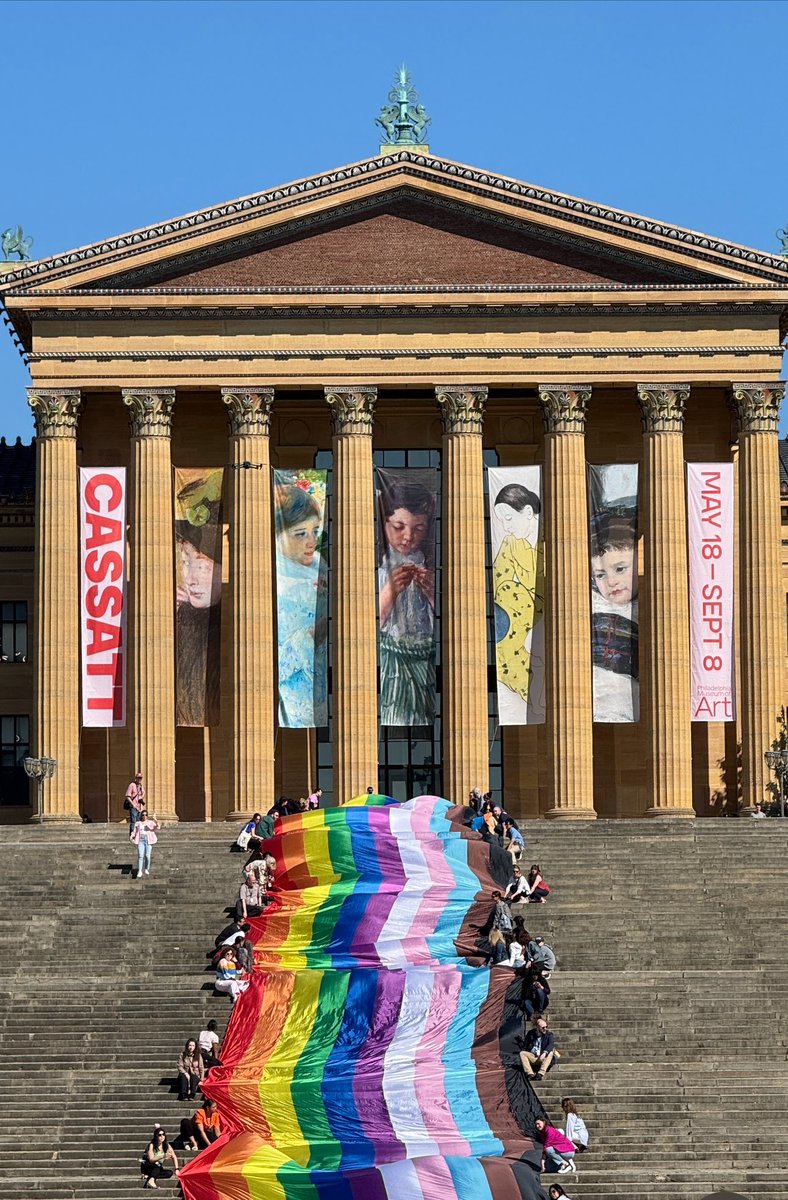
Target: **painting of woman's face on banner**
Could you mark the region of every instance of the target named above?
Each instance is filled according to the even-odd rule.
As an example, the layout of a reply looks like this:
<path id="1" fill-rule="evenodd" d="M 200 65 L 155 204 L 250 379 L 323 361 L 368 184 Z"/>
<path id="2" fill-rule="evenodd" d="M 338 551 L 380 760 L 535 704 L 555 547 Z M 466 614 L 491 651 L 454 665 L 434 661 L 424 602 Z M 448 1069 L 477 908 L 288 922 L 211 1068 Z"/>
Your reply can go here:
<path id="1" fill-rule="evenodd" d="M 588 467 L 590 540 L 593 707 L 594 721 L 604 723 L 630 723 L 639 721 L 638 538 L 638 467 L 636 463 Z"/>
<path id="2" fill-rule="evenodd" d="M 220 719 L 222 554 L 223 531 L 222 504 L 223 469 L 177 468 L 175 475 L 176 600 L 176 721 L 179 726 L 199 727 L 217 725 Z"/>
<path id="3" fill-rule="evenodd" d="M 378 570 L 380 645 L 380 723 L 384 726 L 429 726 L 434 722 L 436 685 L 434 635 L 435 586 L 435 522 L 439 482 L 438 471 L 428 469 L 378 470 L 375 474 L 378 509 Z"/>
<path id="4" fill-rule="evenodd" d="M 326 472 L 314 470 L 274 470 L 274 505 L 276 553 L 278 651 L 279 726 L 289 728 L 310 728 L 328 725 L 327 689 L 327 667 L 328 603 L 324 524 L 326 495 Z"/>

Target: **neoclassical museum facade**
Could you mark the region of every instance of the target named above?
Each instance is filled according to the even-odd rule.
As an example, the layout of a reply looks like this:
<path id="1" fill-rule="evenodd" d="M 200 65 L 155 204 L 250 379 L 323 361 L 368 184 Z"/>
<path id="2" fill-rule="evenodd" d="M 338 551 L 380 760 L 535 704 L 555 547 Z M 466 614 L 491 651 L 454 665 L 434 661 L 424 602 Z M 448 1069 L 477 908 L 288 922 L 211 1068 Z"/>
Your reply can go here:
<path id="1" fill-rule="evenodd" d="M 333 804 L 371 788 L 399 797 L 427 792 L 461 801 L 472 787 L 491 787 L 515 815 L 567 818 L 709 815 L 762 800 L 769 777 L 763 755 L 777 735 L 786 668 L 785 589 L 782 581 L 778 449 L 781 349 L 788 309 L 788 260 L 453 163 L 417 149 L 390 153 L 44 260 L 4 266 L 0 296 L 31 369 L 36 458 L 21 470 L 28 492 L 0 503 L 4 639 L 13 637 L 25 604 L 30 615 L 27 653 L 2 650 L 0 697 L 6 775 L 14 765 L 14 743 L 57 760 L 55 776 L 43 787 L 43 816 L 50 820 L 121 819 L 125 787 L 136 770 L 144 772 L 150 807 L 160 819 L 233 819 L 319 785 Z M 413 728 L 379 725 L 379 631 L 374 468 L 437 470 L 439 481 L 435 583 L 435 720 Z M 280 727 L 277 704 L 277 592 L 272 470 L 325 474 L 327 717 L 318 728 Z M 544 716 L 539 723 L 503 724 L 498 709 L 488 481 L 490 468 L 540 467 L 543 542 Z M 595 721 L 592 688 L 588 465 L 638 467 L 639 714 L 632 721 Z M 686 464 L 733 464 L 735 717 L 692 720 Z M 79 632 L 90 597 L 81 550 L 80 471 L 125 471 L 124 624 L 113 645 L 123 665 L 123 702 L 109 727 L 86 722 Z M 196 525 L 221 510 L 221 674 L 214 723 L 180 725 L 176 708 L 179 521 Z M 200 477 L 195 517 L 179 517 L 176 479 Z M 33 799 L 25 786 L 5 796 L 3 820 L 29 818 Z M 0 476 L 20 465 L 27 447 L 1 448 Z M 223 471 L 222 498 L 204 480 Z"/>

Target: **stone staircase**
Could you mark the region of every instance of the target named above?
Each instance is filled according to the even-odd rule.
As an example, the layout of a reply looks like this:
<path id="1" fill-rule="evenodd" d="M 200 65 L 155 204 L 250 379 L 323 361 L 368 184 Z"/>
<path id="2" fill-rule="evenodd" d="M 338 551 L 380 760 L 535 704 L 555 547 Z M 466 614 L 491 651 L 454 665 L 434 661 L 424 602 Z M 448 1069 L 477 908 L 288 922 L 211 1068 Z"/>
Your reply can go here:
<path id="1" fill-rule="evenodd" d="M 580 1175 L 561 1179 L 573 1200 L 699 1200 L 722 1188 L 753 1200 L 788 1198 L 788 964 L 786 960 L 788 821 L 651 822 L 528 823 L 526 859 L 540 861 L 554 890 L 549 904 L 526 908 L 528 927 L 550 939 L 559 957 L 549 1015 L 564 1057 L 538 1091 L 553 1118 L 560 1116 L 560 1096 L 572 1095 L 588 1124 L 593 1146 L 578 1162 Z M 228 853 L 233 831 L 222 825 L 182 825 L 163 830 L 149 878 L 134 882 L 125 825 L 64 828 L 4 827 L 0 887 L 0 1095 L 6 1116 L 0 1187 L 4 1200 L 118 1200 L 140 1190 L 138 1158 L 157 1119 L 173 1137 L 182 1116 L 193 1111 L 169 1090 L 179 1049 L 213 1015 L 224 1029 L 230 1001 L 213 997 L 205 956 L 237 886 L 242 858 Z"/>
<path id="2" fill-rule="evenodd" d="M 525 908 L 526 925 L 552 943 L 559 959 L 548 1013 L 563 1058 L 537 1091 L 552 1117 L 560 1116 L 560 1097 L 572 1096 L 589 1127 L 592 1149 L 577 1159 L 579 1176 L 560 1179 L 573 1200 L 612 1200 L 623 1196 L 646 1200 L 700 1200 L 721 1189 L 743 1194 L 749 1200 L 785 1200 L 788 1193 L 788 894 L 785 890 L 788 822 L 744 819 L 691 822 L 599 822 L 581 825 L 534 822 L 527 827 L 526 860 L 540 862 L 554 890 L 548 905 Z"/>

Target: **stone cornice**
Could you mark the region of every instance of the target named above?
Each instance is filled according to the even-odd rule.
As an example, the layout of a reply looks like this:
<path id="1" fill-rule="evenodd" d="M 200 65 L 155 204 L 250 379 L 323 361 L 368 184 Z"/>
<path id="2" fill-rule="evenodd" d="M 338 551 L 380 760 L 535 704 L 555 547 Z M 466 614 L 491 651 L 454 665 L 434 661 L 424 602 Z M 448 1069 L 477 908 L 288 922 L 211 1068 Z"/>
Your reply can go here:
<path id="1" fill-rule="evenodd" d="M 651 246 L 686 253 L 687 261 L 710 262 L 729 266 L 745 274 L 788 279 L 788 260 L 715 238 L 507 178 L 434 157 L 405 151 L 381 156 L 172 220 L 32 263 L 27 263 L 4 277 L 3 288 L 40 277 L 55 278 L 98 262 L 125 261 L 159 243 L 165 246 L 204 230 L 213 232 L 229 226 L 239 226 L 262 215 L 297 205 L 315 197 L 347 192 L 378 177 L 383 181 L 390 175 L 447 183 L 461 193 L 503 198 L 515 209 L 559 217 L 565 225 L 612 233 L 640 247 Z"/>
<path id="2" fill-rule="evenodd" d="M 377 397 L 377 387 L 369 385 L 357 385 L 338 384 L 326 386 L 324 390 L 325 398 L 330 410 L 333 436 L 359 435 L 372 437 L 374 410 Z"/>
<path id="3" fill-rule="evenodd" d="M 738 420 L 740 433 L 763 433 L 778 434 L 780 407 L 785 396 L 786 384 L 782 380 L 773 382 L 733 383 L 731 391 L 731 403 Z"/>
<path id="4" fill-rule="evenodd" d="M 223 387 L 221 390 L 223 403 L 227 410 L 228 425 L 231 436 L 269 436 L 271 412 L 274 399 L 274 389 L 270 387 L 246 388 Z"/>
<path id="5" fill-rule="evenodd" d="M 482 436 L 484 411 L 489 389 L 487 385 L 473 384 L 454 384 L 449 383 L 435 385 L 436 400 L 440 407 L 444 435 L 471 434 Z"/>
<path id="6" fill-rule="evenodd" d="M 452 358 L 477 357 L 487 359 L 519 358 L 626 357 L 636 359 L 648 356 L 717 358 L 726 355 L 741 357 L 756 356 L 772 356 L 781 360 L 784 353 L 782 346 L 766 347 L 754 345 L 678 346 L 639 346 L 566 346 L 506 347 L 470 346 L 465 347 L 316 349 L 184 350 L 77 351 L 71 350 L 39 352 L 28 356 L 29 363 L 52 361 L 160 361 L 175 362 L 185 360 L 211 361 L 268 359 L 281 360 L 367 359 Z"/>
<path id="7" fill-rule="evenodd" d="M 778 304 L 788 296 L 788 279 L 784 282 L 699 281 L 640 283 L 575 282 L 563 284 L 492 284 L 439 284 L 433 283 L 310 285 L 303 284 L 259 286 L 231 285 L 199 288 L 191 286 L 154 286 L 147 288 L 100 288 L 70 289 L 26 288 L 7 292 L 6 300 L 26 300 L 30 298 L 82 300 L 105 297 L 151 298 L 227 296 L 285 296 L 290 297 L 334 295 L 441 295 L 488 294 L 558 295 L 570 293 L 674 293 L 697 292 L 702 293 L 741 292 L 749 296 L 753 291 L 779 294 L 773 303 Z"/>
<path id="8" fill-rule="evenodd" d="M 592 387 L 589 383 L 539 383 L 538 390 L 539 400 L 542 406 L 546 432 L 550 434 L 583 434 L 585 430 L 586 410 L 591 399 Z"/>
<path id="9" fill-rule="evenodd" d="M 696 316 L 715 318 L 734 315 L 761 316 L 779 315 L 785 307 L 785 301 L 776 299 L 774 303 L 672 303 L 668 302 L 632 303 L 546 303 L 518 304 L 482 300 L 477 304 L 420 304 L 316 305 L 243 307 L 217 306 L 182 307 L 170 306 L 152 307 L 64 308 L 44 308 L 33 311 L 36 322 L 56 321 L 209 320 L 231 320 L 292 319 L 301 320 L 313 316 L 318 319 L 421 318 L 425 316 L 465 317 L 482 316 L 490 310 L 500 317 L 561 317 L 574 318 L 580 316 Z"/>
<path id="10" fill-rule="evenodd" d="M 683 433 L 685 407 L 690 395 L 690 383 L 676 383 L 658 382 L 637 384 L 638 401 L 641 409 L 643 430 L 647 433 Z"/>
<path id="11" fill-rule="evenodd" d="M 149 388 L 122 389 L 123 404 L 128 407 L 131 432 L 132 438 L 170 438 L 171 422 L 175 399 L 175 390 L 170 388 L 153 387 Z"/>
<path id="12" fill-rule="evenodd" d="M 81 399 L 81 392 L 76 389 L 42 388 L 30 387 L 28 391 L 28 401 L 33 413 L 37 439 L 76 439 Z"/>

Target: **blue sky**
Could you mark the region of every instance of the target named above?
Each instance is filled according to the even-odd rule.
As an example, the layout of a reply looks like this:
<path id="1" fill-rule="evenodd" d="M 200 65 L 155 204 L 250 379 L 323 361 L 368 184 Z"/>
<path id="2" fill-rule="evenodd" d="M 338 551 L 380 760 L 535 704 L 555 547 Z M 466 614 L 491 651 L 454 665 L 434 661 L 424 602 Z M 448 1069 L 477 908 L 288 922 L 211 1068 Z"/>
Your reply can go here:
<path id="1" fill-rule="evenodd" d="M 377 153 L 379 135 L 373 123 L 399 61 L 406 61 L 431 117 L 430 149 L 446 157 L 772 251 L 778 248 L 775 230 L 788 224 L 788 159 L 785 136 L 787 2 L 627 3 L 376 2 L 202 3 L 187 2 L 35 3 L 0 2 L 4 30 L 15 32 L 3 55 L 4 146 L 0 163 L 0 229 L 19 222 L 35 239 L 33 256 L 44 256 Z M 29 438 L 32 429 L 23 392 L 29 378 L 9 338 L 0 329 L 0 434 Z"/>

